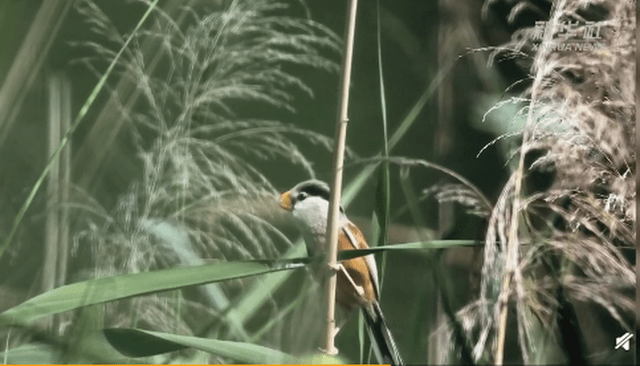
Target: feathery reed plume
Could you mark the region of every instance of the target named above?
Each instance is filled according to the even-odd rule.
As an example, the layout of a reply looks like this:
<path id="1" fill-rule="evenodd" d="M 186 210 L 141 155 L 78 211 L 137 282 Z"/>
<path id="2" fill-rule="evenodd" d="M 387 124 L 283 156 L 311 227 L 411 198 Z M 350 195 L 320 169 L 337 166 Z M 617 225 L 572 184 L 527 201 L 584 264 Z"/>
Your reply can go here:
<path id="1" fill-rule="evenodd" d="M 292 244 L 264 218 L 276 202 L 270 178 L 256 163 L 267 158 L 300 167 L 310 176 L 315 176 L 311 164 L 295 142 L 300 137 L 322 149 L 331 149 L 331 139 L 314 132 L 276 121 L 255 118 L 247 107 L 262 106 L 294 111 L 294 95 L 313 93 L 304 81 L 290 71 L 300 66 L 333 72 L 338 70 L 334 58 L 340 51 L 338 38 L 326 28 L 308 19 L 285 15 L 296 2 L 265 0 L 238 0 L 206 5 L 196 2 L 183 9 L 189 16 L 183 24 L 160 8 L 153 9 L 152 25 L 134 35 L 134 45 L 118 60 L 117 69 L 121 77 L 130 79 L 142 95 L 132 107 L 120 100 L 120 113 L 126 118 L 141 165 L 141 176 L 125 194 L 120 195 L 116 209 L 112 212 L 95 202 L 93 212 L 82 218 L 82 228 L 75 237 L 74 253 L 85 265 L 76 277 L 102 277 L 113 273 L 138 272 L 180 264 L 197 264 L 205 257 L 225 260 L 276 257 Z M 237 280 L 218 286 L 208 286 L 200 296 L 185 298 L 182 293 L 139 298 L 110 305 L 111 323 L 184 333 L 216 332 L 221 338 L 249 340 L 243 321 L 235 320 L 227 298 L 240 294 L 246 280 Z M 77 9 L 104 42 L 77 42 L 93 51 L 93 56 L 79 60 L 100 76 L 100 63 L 109 62 L 125 37 L 98 6 L 91 0 L 77 2 Z M 139 46 L 151 41 L 154 54 L 148 54 Z M 161 60 L 152 72 L 148 66 L 152 57 Z M 194 314 L 206 314 L 212 324 L 205 324 Z M 118 94 L 111 90 L 111 98 L 118 100 Z M 148 0 L 134 1 L 148 6 Z"/>
<path id="2" fill-rule="evenodd" d="M 479 299 L 461 310 L 458 315 L 474 345 L 475 359 L 501 363 L 504 351 L 526 363 L 554 362 L 546 351 L 556 346 L 557 353 L 571 362 L 624 362 L 624 354 L 614 354 L 609 344 L 598 344 L 585 337 L 585 319 L 604 309 L 601 319 L 613 321 L 614 325 L 600 323 L 599 331 L 618 332 L 631 331 L 634 313 L 633 290 L 636 284 L 634 267 L 635 225 L 635 34 L 635 1 L 554 1 L 548 21 L 541 20 L 534 26 L 517 31 L 511 43 L 496 53 L 531 54 L 532 83 L 526 93 L 527 105 L 523 111 L 528 117 L 519 148 L 520 162 L 504 188 L 491 214 L 488 225 Z M 505 348 L 505 333 L 514 331 L 516 326 L 519 352 Z M 582 45 L 568 40 L 572 33 L 585 40 Z M 542 24 L 547 27 L 541 40 L 535 40 Z M 513 11 L 521 11 L 529 1 L 520 1 Z"/>

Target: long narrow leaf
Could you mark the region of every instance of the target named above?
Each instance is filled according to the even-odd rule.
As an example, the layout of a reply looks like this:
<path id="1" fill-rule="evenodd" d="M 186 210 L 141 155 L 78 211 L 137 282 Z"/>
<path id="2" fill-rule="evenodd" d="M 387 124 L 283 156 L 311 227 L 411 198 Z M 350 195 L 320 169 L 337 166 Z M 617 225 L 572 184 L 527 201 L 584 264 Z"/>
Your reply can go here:
<path id="1" fill-rule="evenodd" d="M 0 314 L 0 326 L 14 323 L 23 325 L 27 325 L 37 319 L 45 316 L 75 309 L 84 306 L 131 297 L 196 285 L 200 285 L 209 283 L 298 268 L 304 266 L 309 260 L 297 258 L 289 260 L 260 260 L 229 262 L 224 262 L 206 265 L 185 267 L 142 273 L 120 275 L 111 277 L 80 282 L 60 287 L 35 297 L 23 303 Z"/>
<path id="2" fill-rule="evenodd" d="M 21 346 L 5 350 L 4 352 L 0 353 L 0 360 L 5 364 L 55 364 L 60 363 L 61 357 L 60 355 L 61 351 L 53 346 L 44 344 L 27 344 Z"/>
<path id="3" fill-rule="evenodd" d="M 113 347 L 128 357 L 145 357 L 179 350 L 187 348 L 194 348 L 245 363 L 253 363 L 257 364 L 272 363 L 286 364 L 299 363 L 294 357 L 283 352 L 255 344 L 202 338 L 190 336 L 148 331 L 139 329 L 105 329 L 104 334 Z"/>
<path id="4" fill-rule="evenodd" d="M 131 359 L 124 356 L 111 346 L 101 331 L 95 331 L 87 332 L 80 341 L 72 341 L 67 337 L 54 336 L 41 328 L 34 327 L 30 330 L 31 342 L 10 348 L 5 348 L 4 352 L 0 353 L 0 363 L 5 364 L 125 364 L 131 363 Z M 27 330 L 23 328 L 20 332 Z"/>
<path id="5" fill-rule="evenodd" d="M 258 311 L 265 302 L 289 277 L 291 273 L 285 272 L 273 273 L 264 276 L 256 281 L 237 304 L 235 310 L 240 320 L 245 323 Z M 293 247 L 285 255 L 285 259 L 293 258 L 305 255 L 306 248 L 301 240 L 298 240 Z"/>
<path id="6" fill-rule="evenodd" d="M 432 240 L 428 241 L 415 242 L 391 245 L 380 247 L 343 251 L 339 252 L 338 257 L 339 260 L 346 260 L 370 254 L 374 254 L 379 252 L 403 250 L 414 250 L 437 249 L 445 249 L 457 247 L 464 247 L 478 245 L 482 245 L 482 243 L 474 240 Z"/>
<path id="7" fill-rule="evenodd" d="M 444 273 L 443 267 L 438 257 L 438 252 L 434 253 L 430 268 L 433 276 L 434 282 L 437 287 L 439 292 L 444 313 L 446 314 L 453 330 L 455 342 L 460 352 L 460 358 L 463 364 L 474 365 L 473 361 L 471 347 L 464 333 L 462 325 L 456 317 L 451 305 L 447 289 L 449 288 L 450 279 Z M 409 173 L 409 166 L 406 165 L 401 168 L 401 184 L 403 192 L 413 218 L 417 225 L 424 227 L 425 223 L 421 210 L 417 203 L 419 201 L 410 180 Z"/>
<path id="8" fill-rule="evenodd" d="M 379 175 L 376 190 L 375 206 L 372 223 L 373 225 L 373 239 L 372 243 L 376 246 L 383 246 L 387 244 L 387 234 L 390 221 L 390 175 L 388 157 L 389 159 L 389 150 L 387 120 L 386 101 L 383 72 L 382 60 L 380 22 L 380 7 L 379 0 L 376 3 L 377 17 L 376 21 L 377 39 L 377 52 L 379 84 L 380 92 L 383 139 L 383 148 L 381 154 L 385 160 L 381 163 Z M 380 286 L 382 289 L 385 269 L 385 258 L 380 259 Z"/>

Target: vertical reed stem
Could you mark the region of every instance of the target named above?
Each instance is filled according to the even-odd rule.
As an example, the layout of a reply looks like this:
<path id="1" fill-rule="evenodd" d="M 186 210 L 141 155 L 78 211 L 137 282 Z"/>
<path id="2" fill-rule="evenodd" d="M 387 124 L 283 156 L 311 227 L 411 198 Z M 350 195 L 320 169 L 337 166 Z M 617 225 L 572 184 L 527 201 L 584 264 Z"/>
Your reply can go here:
<path id="1" fill-rule="evenodd" d="M 326 286 L 327 312 L 327 323 L 325 337 L 325 351 L 329 354 L 337 354 L 334 341 L 335 335 L 335 307 L 337 278 L 336 273 L 333 269 L 337 264 L 338 217 L 341 198 L 341 193 L 343 166 L 348 118 L 348 112 L 349 92 L 356 18 L 357 0 L 350 0 L 347 16 L 346 33 L 340 93 L 339 108 L 334 144 L 333 171 L 333 177 L 331 183 L 331 192 L 326 239 L 328 245 L 327 262 L 330 273 Z"/>
<path id="2" fill-rule="evenodd" d="M 505 269 L 503 273 L 502 289 L 498 299 L 499 303 L 498 329 L 496 336 L 496 344 L 494 358 L 494 365 L 499 366 L 503 364 L 508 315 L 508 306 L 513 276 L 517 269 L 520 246 L 518 231 L 518 223 L 520 210 L 522 183 L 525 171 L 524 161 L 526 149 L 535 120 L 534 114 L 537 106 L 538 91 L 542 82 L 543 73 L 538 70 L 543 66 L 539 64 L 544 61 L 550 50 L 543 48 L 534 59 L 533 69 L 537 71 L 532 86 L 531 99 L 528 111 L 527 120 L 522 136 L 522 140 L 512 197 L 513 198 L 507 243 L 507 248 Z M 566 0 L 559 0 L 553 4 L 550 14 L 552 14 L 550 21 L 552 27 L 555 27 L 560 14 L 556 10 L 562 8 Z M 545 32 L 543 43 L 549 42 L 553 36 L 552 32 Z"/>

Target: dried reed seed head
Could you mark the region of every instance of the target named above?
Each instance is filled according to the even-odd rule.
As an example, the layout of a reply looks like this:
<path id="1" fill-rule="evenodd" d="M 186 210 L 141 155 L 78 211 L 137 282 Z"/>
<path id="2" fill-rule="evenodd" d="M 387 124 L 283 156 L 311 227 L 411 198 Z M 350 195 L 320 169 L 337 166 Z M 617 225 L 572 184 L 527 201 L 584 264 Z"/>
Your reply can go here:
<path id="1" fill-rule="evenodd" d="M 630 259 L 623 250 L 635 246 L 635 34 L 635 1 L 555 1 L 555 13 L 548 17 L 552 22 L 573 21 L 601 21 L 601 49 L 579 51 L 559 50 L 557 46 L 565 40 L 558 33 L 548 34 L 545 40 L 557 48 L 534 47 L 532 41 L 533 28 L 520 30 L 506 47 L 512 47 L 512 55 L 522 56 L 522 51 L 531 54 L 534 81 L 527 93 L 533 101 L 532 119 L 528 124 L 528 138 L 520 148 L 526 158 L 527 179 L 542 175 L 547 179 L 542 186 L 529 185 L 524 198 L 513 196 L 515 174 L 505 187 L 491 215 L 487 232 L 480 298 L 458 313 L 468 335 L 473 341 L 475 358 L 492 357 L 484 353 L 493 348 L 500 310 L 499 302 L 495 302 L 504 271 L 512 265 L 512 288 L 508 293 L 516 304 L 518 323 L 523 360 L 527 362 L 533 354 L 528 345 L 529 328 L 536 324 L 522 315 L 525 308 L 538 316 L 542 324 L 554 324 L 547 331 L 554 332 L 557 307 L 555 290 L 561 285 L 567 298 L 600 306 L 620 325 L 628 327 L 635 311 L 625 292 L 636 284 Z M 506 246 L 514 207 L 518 207 L 528 220 L 519 227 L 517 240 L 522 244 L 527 241 L 532 246 L 520 247 L 514 264 L 507 256 Z M 564 259 L 566 273 L 561 276 L 541 264 L 553 262 L 562 263 Z M 520 200 L 521 205 L 514 205 L 513 200 Z"/>

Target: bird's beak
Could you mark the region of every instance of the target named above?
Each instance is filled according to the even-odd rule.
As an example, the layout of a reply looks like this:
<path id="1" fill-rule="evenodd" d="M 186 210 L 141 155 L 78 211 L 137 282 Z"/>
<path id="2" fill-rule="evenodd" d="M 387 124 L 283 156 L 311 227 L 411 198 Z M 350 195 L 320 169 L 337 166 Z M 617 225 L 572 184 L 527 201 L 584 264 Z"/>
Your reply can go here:
<path id="1" fill-rule="evenodd" d="M 284 209 L 290 211 L 293 209 L 293 208 L 290 191 L 288 191 L 283 193 L 280 197 L 280 206 Z"/>

